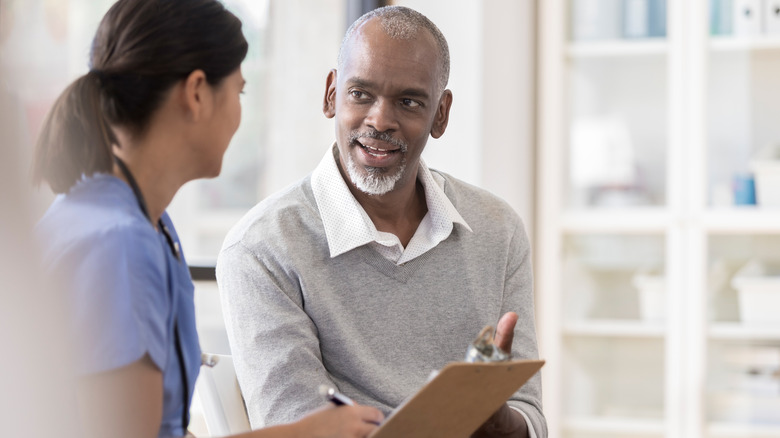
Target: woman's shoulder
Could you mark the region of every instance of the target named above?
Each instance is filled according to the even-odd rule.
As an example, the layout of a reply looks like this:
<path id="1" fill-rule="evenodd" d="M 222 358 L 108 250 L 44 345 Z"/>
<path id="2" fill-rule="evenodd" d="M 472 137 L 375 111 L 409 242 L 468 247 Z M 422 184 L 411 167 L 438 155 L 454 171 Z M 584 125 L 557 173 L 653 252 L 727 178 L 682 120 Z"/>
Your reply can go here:
<path id="1" fill-rule="evenodd" d="M 56 236 L 68 237 L 77 240 L 107 233 L 111 234 L 134 233 L 152 228 L 140 209 L 130 188 L 122 181 L 112 176 L 102 174 L 82 179 L 66 193 L 57 196 L 37 225 L 36 232 L 47 240 L 43 244 L 48 246 Z"/>
<path id="2" fill-rule="evenodd" d="M 92 256 L 105 257 L 106 261 L 115 260 L 123 260 L 130 265 L 140 263 L 149 258 L 155 258 L 160 248 L 155 230 L 140 210 L 130 188 L 119 180 L 107 174 L 83 179 L 67 193 L 58 196 L 36 226 L 36 236 L 38 245 L 44 258 L 44 266 L 53 268 L 64 263 L 73 263 L 77 260 Z"/>

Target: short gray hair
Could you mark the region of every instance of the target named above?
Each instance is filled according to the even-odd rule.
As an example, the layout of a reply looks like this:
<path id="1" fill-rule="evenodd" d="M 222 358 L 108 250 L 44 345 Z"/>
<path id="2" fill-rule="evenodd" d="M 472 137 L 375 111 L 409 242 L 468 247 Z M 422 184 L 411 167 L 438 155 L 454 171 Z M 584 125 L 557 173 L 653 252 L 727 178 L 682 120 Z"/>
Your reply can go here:
<path id="1" fill-rule="evenodd" d="M 420 29 L 425 29 L 435 38 L 438 48 L 438 54 L 440 70 L 437 86 L 438 94 L 445 89 L 448 82 L 450 66 L 450 56 L 447 41 L 437 26 L 424 15 L 410 8 L 401 6 L 385 6 L 373 10 L 363 15 L 350 25 L 346 33 L 339 50 L 337 64 L 340 71 L 343 67 L 345 46 L 358 27 L 370 19 L 375 17 L 379 18 L 381 25 L 388 36 L 395 39 L 410 39 L 416 37 Z"/>

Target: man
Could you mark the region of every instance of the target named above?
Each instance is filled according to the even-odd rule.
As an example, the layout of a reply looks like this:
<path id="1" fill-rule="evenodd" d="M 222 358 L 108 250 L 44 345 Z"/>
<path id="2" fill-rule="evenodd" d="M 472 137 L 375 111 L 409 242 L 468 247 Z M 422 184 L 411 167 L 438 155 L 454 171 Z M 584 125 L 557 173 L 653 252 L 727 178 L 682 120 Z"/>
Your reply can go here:
<path id="1" fill-rule="evenodd" d="M 321 403 L 316 390 L 320 384 L 331 384 L 360 404 L 375 406 L 387 413 L 420 388 L 431 371 L 463 358 L 467 347 L 484 325 L 498 325 L 495 342 L 518 358 L 537 358 L 529 245 L 520 219 L 506 203 L 482 190 L 426 167 L 420 156 L 429 136 L 440 137 L 446 129 L 453 93 L 445 89 L 449 73 L 449 55 L 446 41 L 434 24 L 419 13 L 404 7 L 385 7 L 359 18 L 348 30 L 339 53 L 338 69 L 328 73 L 323 108 L 326 117 L 335 119 L 336 141 L 310 176 L 255 206 L 228 234 L 216 268 L 228 330 L 242 391 L 254 427 L 293 420 Z M 546 424 L 541 409 L 540 376 L 536 375 L 481 427 L 475 436 L 546 436 Z"/>

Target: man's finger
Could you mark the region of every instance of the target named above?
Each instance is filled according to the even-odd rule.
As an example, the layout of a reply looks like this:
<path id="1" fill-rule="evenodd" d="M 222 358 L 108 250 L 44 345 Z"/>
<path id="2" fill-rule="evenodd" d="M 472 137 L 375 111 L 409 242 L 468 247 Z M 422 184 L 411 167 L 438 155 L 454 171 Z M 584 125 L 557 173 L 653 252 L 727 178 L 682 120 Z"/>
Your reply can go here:
<path id="1" fill-rule="evenodd" d="M 514 312 L 508 312 L 501 317 L 497 325 L 493 343 L 506 353 L 511 353 L 515 325 L 518 319 L 518 315 Z"/>

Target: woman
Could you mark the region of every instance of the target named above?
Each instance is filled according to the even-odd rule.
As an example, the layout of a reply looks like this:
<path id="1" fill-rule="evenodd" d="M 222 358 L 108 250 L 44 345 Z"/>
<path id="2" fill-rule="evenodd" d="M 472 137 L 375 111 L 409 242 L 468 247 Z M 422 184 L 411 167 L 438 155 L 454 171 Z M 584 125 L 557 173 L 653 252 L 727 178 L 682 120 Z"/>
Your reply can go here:
<path id="1" fill-rule="evenodd" d="M 180 187 L 192 179 L 219 175 L 222 157 L 242 117 L 239 96 L 245 83 L 239 67 L 248 51 L 239 20 L 215 0 L 118 0 L 103 18 L 93 41 L 90 72 L 73 83 L 62 94 L 47 117 L 36 147 L 33 169 L 35 182 L 46 181 L 59 195 L 36 229 L 43 245 L 45 266 L 65 284 L 74 304 L 78 365 L 84 376 L 80 385 L 79 401 L 88 434 L 97 437 L 162 437 L 185 435 L 192 392 L 201 362 L 194 316 L 193 287 L 173 224 L 164 210 Z M 315 412 L 296 423 L 249 433 L 246 437 L 301 436 L 366 436 L 382 418 L 378 410 L 367 407 L 331 407 Z"/>

